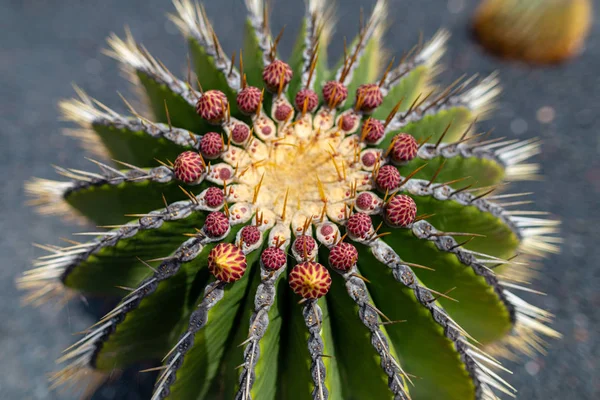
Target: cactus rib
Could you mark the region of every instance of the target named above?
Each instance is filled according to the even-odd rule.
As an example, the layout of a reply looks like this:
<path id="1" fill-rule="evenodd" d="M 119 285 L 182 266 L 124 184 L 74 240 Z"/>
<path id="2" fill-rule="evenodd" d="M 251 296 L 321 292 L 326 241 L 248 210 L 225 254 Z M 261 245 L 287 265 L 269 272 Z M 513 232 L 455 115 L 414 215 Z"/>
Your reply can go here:
<path id="1" fill-rule="evenodd" d="M 83 90 L 77 89 L 80 99 L 73 99 L 60 102 L 59 106 L 65 119 L 81 126 L 76 136 L 85 142 L 90 136 L 97 139 L 98 135 L 94 130 L 101 126 L 123 131 L 123 135 L 140 132 L 154 139 L 164 139 L 178 146 L 185 147 L 193 147 L 198 140 L 199 136 L 187 130 L 175 127 L 164 123 L 154 122 L 142 116 L 128 103 L 132 117 L 120 114 L 87 95 Z M 114 149 L 107 148 L 107 142 L 100 139 L 100 143 L 93 143 L 99 146 L 101 150 L 94 149 L 93 153 L 104 159 L 109 159 L 111 153 L 114 158 L 119 158 Z M 122 159 L 123 161 L 134 162 L 130 160 Z"/>
<path id="2" fill-rule="evenodd" d="M 465 143 L 462 139 L 452 143 L 432 144 L 425 144 L 420 147 L 416 157 L 425 161 L 433 160 L 440 157 L 446 160 L 455 158 L 460 159 L 476 158 L 493 162 L 501 166 L 504 170 L 504 176 L 508 181 L 529 180 L 535 180 L 539 178 L 538 171 L 540 165 L 533 163 L 522 163 L 541 152 L 539 140 L 525 140 L 521 141 L 511 140 L 497 141 L 487 144 L 485 142 Z"/>
<path id="3" fill-rule="evenodd" d="M 317 62 L 320 47 L 327 49 L 335 23 L 333 8 L 330 4 L 322 0 L 306 0 L 305 26 L 306 34 L 304 40 L 304 48 L 302 54 L 301 79 L 300 86 L 314 90 L 318 80 L 316 76 L 310 81 L 312 65 Z"/>
<path id="4" fill-rule="evenodd" d="M 235 398 L 238 400 L 245 400 L 251 398 L 251 392 L 255 379 L 255 367 L 259 360 L 259 343 L 268 329 L 269 321 L 269 312 L 275 300 L 276 293 L 275 288 L 275 283 L 285 271 L 286 264 L 282 264 L 276 271 L 269 270 L 263 265 L 261 265 L 261 282 L 256 291 L 254 303 L 254 311 L 250 318 L 250 323 L 249 336 L 244 351 L 244 361 L 240 375 L 240 386 Z"/>
<path id="5" fill-rule="evenodd" d="M 464 364 L 476 385 L 478 398 L 486 400 L 498 399 L 493 393 L 488 384 L 503 392 L 510 394 L 510 385 L 505 384 L 503 380 L 498 382 L 474 360 L 472 354 L 476 352 L 481 360 L 487 358 L 481 351 L 469 345 L 465 335 L 469 335 L 458 324 L 451 319 L 441 307 L 435 304 L 435 298 L 429 289 L 419 284 L 417 279 L 409 266 L 404 264 L 392 248 L 379 239 L 369 244 L 374 256 L 381 262 L 393 270 L 393 276 L 397 281 L 413 290 L 418 303 L 430 310 L 433 320 L 444 328 L 444 335 L 453 341 L 456 349 L 461 355 Z"/>
<path id="6" fill-rule="evenodd" d="M 375 306 L 371 300 L 365 283 L 358 271 L 355 260 L 345 259 L 345 265 L 333 265 L 330 257 L 330 265 L 344 280 L 347 293 L 358 308 L 358 316 L 365 327 L 369 330 L 371 337 L 371 345 L 380 357 L 380 366 L 388 378 L 388 385 L 395 399 L 409 399 L 410 396 L 405 389 L 405 379 L 410 380 L 391 350 L 391 345 L 387 336 L 384 332 L 383 323 L 380 322 L 379 314 L 383 315 Z M 317 238 L 324 248 L 330 250 L 344 242 L 336 240 L 341 237 L 338 227 L 328 222 L 317 225 Z M 323 228 L 328 229 L 329 227 L 333 229 L 333 239 L 331 234 L 326 237 L 321 233 Z"/>
<path id="7" fill-rule="evenodd" d="M 232 91 L 237 92 L 241 86 L 241 77 L 239 72 L 231 60 L 226 55 L 217 39 L 212 26 L 206 15 L 203 6 L 182 0 L 175 0 L 173 3 L 177 12 L 176 14 L 170 14 L 169 17 L 177 26 L 184 36 L 193 38 L 202 47 L 209 57 L 214 58 L 214 64 L 217 69 L 225 78 L 228 85 Z"/>
<path id="8" fill-rule="evenodd" d="M 218 279 L 206 286 L 202 300 L 195 311 L 191 313 L 186 331 L 181 335 L 177 343 L 165 358 L 165 367 L 158 379 L 152 397 L 153 400 L 162 399 L 168 396 L 170 392 L 170 388 L 176 380 L 176 372 L 183 364 L 186 353 L 193 345 L 195 335 L 207 324 L 210 310 L 217 305 L 217 303 L 223 299 L 226 286 L 232 284 Z M 262 246 L 262 237 L 256 245 L 242 248 L 242 252 L 246 255 L 256 251 Z M 239 224 L 248 221 L 237 221 L 233 219 L 231 224 Z"/>
<path id="9" fill-rule="evenodd" d="M 404 379 L 410 379 L 393 355 L 390 350 L 389 344 L 381 328 L 377 310 L 373 304 L 369 301 L 368 293 L 365 282 L 361 279 L 355 264 L 351 269 L 345 272 L 337 271 L 344 278 L 346 289 L 349 295 L 359 308 L 358 315 L 362 323 L 368 328 L 371 333 L 371 344 L 380 356 L 382 368 L 389 378 L 388 384 L 396 399 L 408 399 L 411 397 L 405 392 L 404 383 Z"/>
<path id="10" fill-rule="evenodd" d="M 161 85 L 165 85 L 174 93 L 178 95 L 188 103 L 190 107 L 195 108 L 196 101 L 202 94 L 195 90 L 188 84 L 180 80 L 174 75 L 159 61 L 152 57 L 147 50 L 135 42 L 130 32 L 128 32 L 124 41 L 114 34 L 107 40 L 112 50 L 107 50 L 105 53 L 120 62 L 125 72 L 130 73 L 143 73 L 149 78 L 154 80 Z M 134 77 L 132 82 L 138 82 Z"/>
<path id="11" fill-rule="evenodd" d="M 386 132 L 397 131 L 405 127 L 412 122 L 418 121 L 427 116 L 435 115 L 451 108 L 459 107 L 463 107 L 473 112 L 476 118 L 485 116 L 493 107 L 493 101 L 500 92 L 499 83 L 494 73 L 473 86 L 469 87 L 472 79 L 468 79 L 454 87 L 450 86 L 443 92 L 432 100 L 428 101 L 427 97 L 419 99 L 418 105 L 414 105 L 406 112 L 397 114 L 388 127 Z"/>
<path id="12" fill-rule="evenodd" d="M 52 254 L 41 258 L 34 264 L 35 268 L 28 271 L 17 283 L 25 289 L 32 291 L 47 282 L 65 282 L 74 269 L 105 248 L 114 247 L 121 241 L 134 237 L 138 232 L 143 231 L 158 229 L 166 222 L 181 220 L 187 218 L 199 209 L 210 210 L 204 205 L 203 196 L 198 196 L 194 200 L 182 201 L 170 204 L 167 208 L 149 213 L 140 217 L 137 221 L 128 223 L 99 236 L 95 233 L 87 232 L 83 234 L 98 236 L 95 240 L 84 243 L 78 243 L 65 248 L 49 248 Z"/>
<path id="13" fill-rule="evenodd" d="M 312 394 L 313 400 L 326 400 L 330 397 L 328 391 L 325 386 L 326 368 L 322 359 L 324 351 L 324 345 L 321 336 L 321 327 L 323 323 L 323 317 L 321 309 L 318 305 L 316 300 L 308 300 L 305 304 L 302 312 L 306 326 L 309 332 L 308 347 L 311 358 L 311 373 L 315 387 Z"/>
<path id="14" fill-rule="evenodd" d="M 191 261 L 201 252 L 206 240 L 194 238 L 183 243 L 173 255 L 161 263 L 159 267 L 155 269 L 151 277 L 142 281 L 140 285 L 126 296 L 120 304 L 108 313 L 97 323 L 88 329 L 85 337 L 73 345 L 69 350 L 59 361 L 69 363 L 63 371 L 71 369 L 77 365 L 86 365 L 90 368 L 94 368 L 97 355 L 103 343 L 107 341 L 112 333 L 116 331 L 118 325 L 124 320 L 128 313 L 136 309 L 145 297 L 152 295 L 160 282 L 167 280 L 178 272 L 182 264 Z"/>
<path id="15" fill-rule="evenodd" d="M 385 77 L 384 83 L 381 87 L 384 97 L 398 85 L 414 70 L 421 66 L 425 66 L 433 69 L 445 52 L 447 42 L 450 36 L 449 32 L 445 30 L 440 30 L 424 46 L 416 49 L 413 54 L 409 54 L 405 56 L 398 66 L 391 70 L 389 74 Z M 435 70 L 432 74 L 435 75 Z"/>
<path id="16" fill-rule="evenodd" d="M 361 29 L 358 35 L 351 46 L 348 50 L 348 62 L 343 64 L 341 68 L 335 73 L 335 79 L 346 85 L 350 83 L 353 78 L 353 74 L 358 66 L 358 62 L 364 54 L 367 47 L 373 38 L 375 43 L 378 43 L 385 29 L 385 18 L 388 6 L 388 0 L 378 0 L 373 10 L 369 19 Z"/>
<path id="17" fill-rule="evenodd" d="M 272 41 L 270 28 L 268 18 L 269 10 L 267 4 L 260 0 L 244 0 L 248 11 L 248 19 L 253 29 L 253 32 L 256 36 L 259 48 L 262 54 L 263 65 L 267 65 L 270 64 L 271 60 Z"/>

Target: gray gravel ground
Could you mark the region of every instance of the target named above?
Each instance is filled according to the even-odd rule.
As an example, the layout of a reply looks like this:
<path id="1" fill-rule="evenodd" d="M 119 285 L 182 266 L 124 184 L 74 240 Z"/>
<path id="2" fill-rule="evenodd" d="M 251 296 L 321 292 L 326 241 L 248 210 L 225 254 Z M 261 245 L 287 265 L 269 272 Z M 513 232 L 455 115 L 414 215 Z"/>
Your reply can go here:
<path id="1" fill-rule="evenodd" d="M 30 243 L 56 242 L 58 237 L 67 236 L 76 229 L 55 219 L 37 217 L 26 205 L 21 183 L 31 176 L 53 177 L 49 163 L 76 167 L 89 166 L 75 142 L 59 133 L 65 125 L 57 119 L 56 102 L 73 94 L 70 83 L 75 82 L 109 105 L 122 109 L 116 91 L 127 92 L 128 88 L 112 61 L 100 53 L 109 32 L 123 33 L 123 25 L 128 24 L 137 38 L 174 71 L 183 71 L 186 51 L 179 35 L 172 24 L 165 22 L 164 14 L 172 9 L 168 0 L 122 0 L 86 1 L 2 0 L 0 10 L 0 173 L 3 178 L 0 188 L 1 267 L 0 274 L 0 399 L 70 399 L 68 394 L 49 391 L 45 375 L 54 368 L 53 361 L 73 340 L 72 333 L 91 325 L 93 317 L 83 304 L 73 302 L 65 310 L 21 308 L 13 280 L 37 256 Z M 498 111 L 483 127 L 496 126 L 497 135 L 522 138 L 543 137 L 546 153 L 540 158 L 547 180 L 527 185 L 536 191 L 537 206 L 563 218 L 565 243 L 563 253 L 548 260 L 536 288 L 549 294 L 534 301 L 556 314 L 556 328 L 564 334 L 564 340 L 552 343 L 548 355 L 521 365 L 510 365 L 515 374 L 512 378 L 521 399 L 600 399 L 600 347 L 597 335 L 600 330 L 600 270 L 599 266 L 600 186 L 600 97 L 600 26 L 596 24 L 583 57 L 561 66 L 535 69 L 516 63 L 506 63 L 485 54 L 470 40 L 467 25 L 476 0 L 392 0 L 390 15 L 393 21 L 388 39 L 389 48 L 400 51 L 414 45 L 420 30 L 429 38 L 440 25 L 453 31 L 450 53 L 445 59 L 447 69 L 440 77 L 447 84 L 464 72 L 486 74 L 498 69 L 505 88 Z M 241 0 L 206 0 L 207 10 L 226 49 L 237 49 L 241 40 L 244 12 Z M 132 372 L 127 379 L 103 388 L 95 399 L 147 399 L 148 378 Z M 300 0 L 276 0 L 274 31 L 286 23 L 288 29 L 281 48 L 290 48 L 302 6 Z M 338 0 L 341 18 L 333 51 L 339 56 L 342 36 L 351 37 L 356 26 L 359 3 L 369 8 L 374 1 Z M 550 123 L 541 123 L 536 116 L 541 107 L 552 107 L 556 116 Z"/>

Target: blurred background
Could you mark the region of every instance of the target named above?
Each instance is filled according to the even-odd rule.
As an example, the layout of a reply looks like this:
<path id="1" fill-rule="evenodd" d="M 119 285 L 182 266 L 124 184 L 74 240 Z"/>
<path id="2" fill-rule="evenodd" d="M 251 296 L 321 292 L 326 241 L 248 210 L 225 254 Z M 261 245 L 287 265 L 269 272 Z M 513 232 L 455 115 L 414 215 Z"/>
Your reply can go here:
<path id="1" fill-rule="evenodd" d="M 75 301 L 60 311 L 51 307 L 21 308 L 14 280 L 38 254 L 30 243 L 53 243 L 79 229 L 55 219 L 38 217 L 25 204 L 22 182 L 32 176 L 55 178 L 49 164 L 80 168 L 89 167 L 75 141 L 59 134 L 66 125 L 58 120 L 57 100 L 74 95 L 70 83 L 76 83 L 109 106 L 121 111 L 125 109 L 115 92 L 130 93 L 130 88 L 111 59 L 101 54 L 107 35 L 113 31 L 122 34 L 127 23 L 136 38 L 175 73 L 185 71 L 185 44 L 175 27 L 164 16 L 173 9 L 169 0 L 60 0 L 1 0 L 0 9 L 0 223 L 0 399 L 72 399 L 72 394 L 50 391 L 46 379 L 61 351 L 73 342 L 73 334 L 94 323 L 94 306 Z M 510 379 L 522 399 L 600 399 L 600 245 L 600 51 L 600 24 L 594 24 L 583 55 L 562 65 L 535 68 L 516 62 L 507 62 L 486 54 L 471 38 L 470 20 L 477 2 L 473 0 L 390 0 L 390 26 L 386 44 L 397 55 L 415 45 L 420 31 L 428 39 L 441 26 L 453 32 L 449 52 L 443 60 L 445 67 L 439 81 L 446 85 L 464 73 L 486 75 L 498 69 L 504 89 L 496 114 L 479 125 L 483 129 L 496 128 L 494 135 L 523 139 L 541 136 L 544 142 L 544 154 L 539 158 L 546 180 L 518 186 L 514 189 L 534 190 L 537 207 L 562 218 L 565 243 L 561 255 L 549 257 L 535 287 L 548 295 L 535 297 L 535 303 L 557 315 L 554 327 L 564 335 L 564 340 L 550 343 L 548 354 L 520 364 L 506 364 L 515 374 Z M 204 1 L 223 47 L 230 52 L 241 45 L 245 9 L 241 0 Z M 132 371 L 116 382 L 103 387 L 93 399 L 148 399 L 153 376 Z M 287 25 L 280 49 L 285 59 L 289 54 L 303 9 L 302 0 L 275 0 L 272 21 L 274 33 Z M 358 25 L 359 7 L 370 10 L 375 0 L 337 0 L 340 18 L 331 52 L 335 59 L 342 54 L 342 38 L 353 36 Z M 596 21 L 600 16 L 600 7 L 596 7 Z"/>

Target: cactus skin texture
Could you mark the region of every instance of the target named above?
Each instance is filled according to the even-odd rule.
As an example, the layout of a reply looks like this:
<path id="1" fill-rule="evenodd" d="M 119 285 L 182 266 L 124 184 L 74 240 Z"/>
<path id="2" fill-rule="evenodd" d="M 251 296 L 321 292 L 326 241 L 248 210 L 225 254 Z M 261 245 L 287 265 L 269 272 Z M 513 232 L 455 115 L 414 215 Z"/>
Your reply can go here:
<path id="1" fill-rule="evenodd" d="M 432 90 L 431 82 L 449 35 L 442 31 L 396 63 L 383 59 L 382 39 L 387 3 L 379 0 L 336 68 L 328 70 L 326 52 L 335 21 L 332 4 L 324 0 L 308 0 L 298 41 L 289 63 L 277 57 L 278 38 L 269 31 L 268 12 L 262 0 L 245 0 L 248 18 L 244 49 L 232 58 L 222 49 L 202 6 L 183 0 L 174 0 L 176 12 L 170 16 L 188 41 L 198 79 L 179 80 L 130 37 L 110 36 L 108 54 L 118 60 L 142 94 L 148 110 L 138 111 L 127 102 L 131 116 L 119 114 L 77 89 L 79 98 L 60 103 L 65 117 L 81 126 L 73 134 L 93 156 L 97 172 L 56 168 L 66 181 L 34 179 L 25 185 L 39 212 L 92 221 L 107 231 L 83 232 L 92 240 L 40 246 L 49 252 L 17 281 L 33 305 L 53 300 L 65 301 L 77 294 L 121 297 L 120 303 L 86 332 L 59 360 L 65 367 L 51 378 L 55 386 L 87 385 L 86 396 L 117 371 L 142 361 L 162 360 L 152 399 L 496 399 L 516 392 L 501 376 L 503 368 L 497 358 L 542 351 L 546 339 L 560 336 L 548 326 L 553 316 L 521 299 L 517 294 L 533 272 L 526 266 L 559 249 L 558 222 L 542 218 L 543 213 L 521 209 L 523 193 L 498 193 L 505 181 L 537 179 L 537 165 L 525 162 L 541 150 L 538 141 L 496 140 L 475 132 L 474 121 L 488 114 L 499 91 L 496 76 L 456 82 L 446 89 Z"/>
<path id="2" fill-rule="evenodd" d="M 578 55 L 581 51 L 592 24 L 592 0 L 483 0 L 474 17 L 473 28 L 478 39 L 485 48 L 503 57 L 535 63 L 557 63 Z"/>

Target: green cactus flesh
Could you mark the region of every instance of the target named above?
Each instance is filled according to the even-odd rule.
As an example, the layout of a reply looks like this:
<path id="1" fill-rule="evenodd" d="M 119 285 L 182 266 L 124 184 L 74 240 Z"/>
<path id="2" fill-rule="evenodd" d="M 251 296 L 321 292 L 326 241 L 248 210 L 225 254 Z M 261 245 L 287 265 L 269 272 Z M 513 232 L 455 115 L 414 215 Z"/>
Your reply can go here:
<path id="1" fill-rule="evenodd" d="M 60 103 L 64 116 L 82 127 L 75 135 L 94 158 L 98 172 L 56 168 L 68 181 L 34 179 L 25 185 L 40 212 L 91 221 L 109 230 L 83 233 L 94 238 L 65 246 L 41 246 L 49 252 L 18 280 L 29 301 L 37 305 L 55 297 L 63 301 L 78 293 L 116 297 L 130 292 L 60 358 L 65 367 L 52 377 L 55 385 L 89 382 L 90 391 L 117 371 L 143 361 L 163 360 L 152 399 L 446 399 L 495 399 L 515 391 L 500 375 L 503 368 L 494 356 L 541 350 L 543 338 L 560 336 L 547 325 L 551 315 L 515 296 L 530 273 L 525 265 L 558 250 L 558 222 L 541 218 L 539 212 L 515 209 L 524 193 L 493 193 L 506 181 L 537 179 L 537 165 L 525 162 L 540 151 L 539 142 L 493 139 L 474 131 L 474 121 L 488 114 L 499 91 L 496 77 L 456 82 L 445 90 L 432 90 L 431 82 L 449 35 L 442 31 L 394 65 L 383 59 L 382 41 L 386 1 L 380 0 L 334 70 L 327 69 L 327 47 L 333 27 L 333 8 L 327 0 L 306 0 L 306 13 L 289 65 L 277 57 L 277 39 L 271 35 L 263 0 L 246 0 L 248 14 L 246 38 L 236 61 L 226 56 L 202 7 L 187 0 L 173 0 L 177 12 L 170 16 L 188 41 L 199 85 L 175 77 L 128 34 L 124 40 L 114 35 L 109 38 L 110 55 L 119 61 L 144 95 L 147 112 L 137 111 L 127 102 L 131 116 L 118 114 L 77 89 L 80 98 Z"/>

